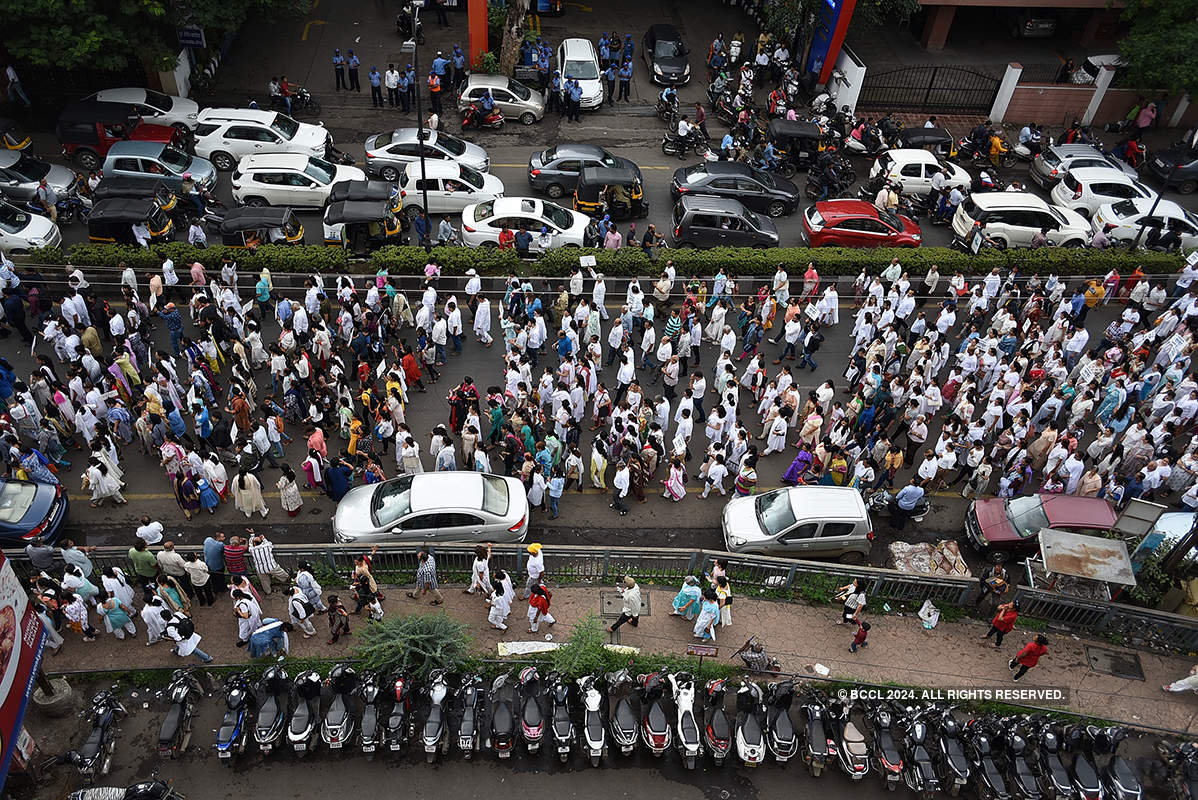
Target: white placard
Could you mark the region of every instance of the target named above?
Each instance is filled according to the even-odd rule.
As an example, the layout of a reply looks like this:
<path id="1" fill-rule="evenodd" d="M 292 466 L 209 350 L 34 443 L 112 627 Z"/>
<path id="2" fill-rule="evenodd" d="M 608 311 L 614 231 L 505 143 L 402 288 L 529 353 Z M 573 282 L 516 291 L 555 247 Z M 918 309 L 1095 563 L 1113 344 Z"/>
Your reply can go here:
<path id="1" fill-rule="evenodd" d="M 597 265 L 597 261 L 595 255 L 584 255 L 579 258 L 580 266 L 584 267 L 593 268 Z"/>

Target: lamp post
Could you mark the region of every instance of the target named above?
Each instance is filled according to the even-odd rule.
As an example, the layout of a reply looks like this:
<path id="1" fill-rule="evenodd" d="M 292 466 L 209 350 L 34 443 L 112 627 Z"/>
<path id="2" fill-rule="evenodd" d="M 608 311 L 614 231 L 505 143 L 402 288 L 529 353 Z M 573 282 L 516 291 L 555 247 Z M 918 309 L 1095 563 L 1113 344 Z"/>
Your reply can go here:
<path id="1" fill-rule="evenodd" d="M 418 130 L 417 139 L 420 168 L 420 181 L 422 197 L 422 205 L 421 214 L 425 217 L 426 236 L 431 242 L 431 221 L 428 215 L 428 200 L 424 145 L 425 139 L 421 99 L 421 93 L 418 83 L 413 86 Z M 411 0 L 408 6 L 411 17 L 411 39 L 403 43 L 401 49 L 405 51 L 411 50 L 413 57 L 413 68 L 416 81 L 422 80 L 418 57 L 418 41 L 419 9 L 425 5 L 425 0 Z M 431 251 L 431 246 L 426 244 L 426 249 Z"/>
<path id="2" fill-rule="evenodd" d="M 1156 193 L 1154 200 L 1147 214 L 1143 217 L 1139 229 L 1130 249 L 1134 251 L 1137 249 L 1148 225 L 1148 222 L 1152 217 L 1161 201 L 1163 192 L 1168 188 L 1172 180 L 1182 163 L 1182 158 L 1179 156 L 1165 178 L 1160 192 Z"/>

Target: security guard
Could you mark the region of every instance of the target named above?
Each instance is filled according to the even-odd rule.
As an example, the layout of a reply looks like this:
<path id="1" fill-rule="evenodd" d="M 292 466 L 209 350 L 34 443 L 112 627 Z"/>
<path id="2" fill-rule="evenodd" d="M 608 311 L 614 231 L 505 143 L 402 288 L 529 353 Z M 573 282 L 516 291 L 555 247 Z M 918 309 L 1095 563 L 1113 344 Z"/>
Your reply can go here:
<path id="1" fill-rule="evenodd" d="M 346 60 L 339 48 L 335 50 L 332 60 L 335 74 L 335 90 L 339 91 L 344 88 L 348 88 L 346 83 L 345 68 Z"/>
<path id="2" fill-rule="evenodd" d="M 564 113 L 564 107 L 562 101 L 562 81 L 560 71 L 554 70 L 551 81 L 551 85 L 548 100 L 548 111 L 553 112 Z"/>
<path id="3" fill-rule="evenodd" d="M 397 81 L 397 88 L 398 96 L 403 112 L 408 113 L 411 107 L 412 68 L 410 64 L 406 66 L 405 70 L 399 73 Z"/>
<path id="4" fill-rule="evenodd" d="M 569 90 L 568 120 L 574 122 L 580 123 L 580 106 L 582 95 L 582 90 L 577 79 L 572 79 Z"/>
<path id="5" fill-rule="evenodd" d="M 378 71 L 377 66 L 372 65 L 370 72 L 368 74 L 368 78 L 371 88 L 372 107 L 377 108 L 382 108 L 384 104 L 381 85 L 382 83 L 382 74 Z"/>
<path id="6" fill-rule="evenodd" d="M 466 78 L 466 57 L 459 44 L 455 44 L 452 56 L 453 77 L 452 79 L 454 87 L 460 87 Z"/>
<path id="7" fill-rule="evenodd" d="M 406 64 L 405 71 L 406 84 L 408 88 L 408 99 L 405 103 L 405 112 L 409 109 L 411 104 L 415 104 L 415 94 L 417 90 L 417 78 L 415 70 L 412 64 Z"/>
<path id="8" fill-rule="evenodd" d="M 598 44 L 598 54 L 601 69 L 606 69 L 610 59 L 610 52 L 607 34 L 601 34 Z"/>
<path id="9" fill-rule="evenodd" d="M 616 95 L 616 76 L 615 61 L 610 59 L 604 71 L 603 76 L 606 84 L 607 100 L 608 104 L 614 106 Z"/>
<path id="10" fill-rule="evenodd" d="M 360 60 L 351 48 L 348 52 L 348 74 L 349 82 L 348 89 L 352 91 L 356 91 L 360 93 L 361 90 L 359 78 L 359 72 Z"/>
<path id="11" fill-rule="evenodd" d="M 441 77 L 431 70 L 428 77 L 428 86 L 432 111 L 439 116 L 442 112 L 442 103 L 441 96 L 442 90 Z"/>
<path id="12" fill-rule="evenodd" d="M 543 48 L 538 52 L 537 67 L 539 83 L 539 89 L 543 92 L 548 86 L 550 60 L 549 53 L 547 48 Z"/>
<path id="13" fill-rule="evenodd" d="M 619 80 L 619 100 L 630 102 L 630 83 L 633 71 L 633 64 L 630 56 L 626 56 L 625 62 L 618 72 Z"/>

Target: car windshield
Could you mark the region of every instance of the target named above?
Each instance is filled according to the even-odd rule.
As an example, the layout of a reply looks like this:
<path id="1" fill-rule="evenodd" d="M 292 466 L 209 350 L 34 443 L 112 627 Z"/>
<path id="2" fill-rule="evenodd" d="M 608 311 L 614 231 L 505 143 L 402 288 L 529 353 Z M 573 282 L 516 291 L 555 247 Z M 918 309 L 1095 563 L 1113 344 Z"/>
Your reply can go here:
<path id="1" fill-rule="evenodd" d="M 276 114 L 275 118 L 270 127 L 285 139 L 290 141 L 295 136 L 299 129 L 299 123 L 287 116 L 282 114 Z"/>
<path id="2" fill-rule="evenodd" d="M 462 155 L 466 149 L 465 142 L 449 134 L 439 131 L 437 139 L 437 144 L 443 149 L 453 155 L 458 156 Z"/>
<path id="3" fill-rule="evenodd" d="M 379 484 L 374 494 L 371 505 L 371 514 L 376 527 L 388 527 L 410 512 L 411 506 L 411 490 L 412 476 L 403 476 L 392 480 L 383 482 Z"/>
<path id="4" fill-rule="evenodd" d="M 173 172 L 180 174 L 187 170 L 192 162 L 191 156 L 176 148 L 169 146 L 163 148 L 158 160 Z"/>
<path id="5" fill-rule="evenodd" d="M 903 227 L 901 222 L 896 214 L 888 210 L 877 211 L 879 220 L 893 229 L 901 231 Z"/>
<path id="6" fill-rule="evenodd" d="M 572 218 L 570 212 L 558 205 L 547 202 L 543 204 L 543 216 L 553 223 L 558 229 L 565 230 L 571 227 L 572 223 Z"/>
<path id="7" fill-rule="evenodd" d="M 598 79 L 598 71 L 597 64 L 593 61 L 588 60 L 586 61 L 566 61 L 562 70 L 565 75 L 580 80 L 594 80 Z"/>
<path id="8" fill-rule="evenodd" d="M 806 213 L 807 219 L 813 227 L 820 227 L 824 225 L 825 221 L 821 214 L 813 207 L 810 207 Z"/>
<path id="9" fill-rule="evenodd" d="M 763 230 L 763 225 L 759 217 L 753 212 L 746 208 L 743 211 L 744 217 L 752 226 L 758 230 Z"/>
<path id="10" fill-rule="evenodd" d="M 508 89 L 515 97 L 522 101 L 527 101 L 531 96 L 532 92 L 527 86 L 515 80 L 509 80 Z"/>
<path id="11" fill-rule="evenodd" d="M 373 144 L 373 147 L 378 148 L 384 147 L 390 144 L 393 140 L 393 132 L 387 132 L 385 133 L 381 133 L 375 136 Z"/>
<path id="12" fill-rule="evenodd" d="M 50 164 L 32 155 L 22 154 L 11 167 L 7 167 L 8 171 L 29 181 L 38 181 L 47 174 L 50 168 Z"/>
<path id="13" fill-rule="evenodd" d="M 753 170 L 753 176 L 759 183 L 768 188 L 778 188 L 778 185 L 774 178 L 770 173 L 758 170 Z"/>
<path id="14" fill-rule="evenodd" d="M 705 164 L 702 163 L 684 168 L 682 170 L 685 182 L 692 183 L 700 181 L 703 177 L 707 175 L 708 171 Z"/>
<path id="15" fill-rule="evenodd" d="M 620 161 L 606 150 L 601 150 L 601 155 L 599 160 L 602 165 L 609 168 L 618 168 L 622 166 Z"/>
<path id="16" fill-rule="evenodd" d="M 1119 218 L 1129 218 L 1137 215 L 1138 211 L 1132 200 L 1123 200 L 1112 205 L 1112 209 L 1115 215 Z"/>
<path id="17" fill-rule="evenodd" d="M 303 172 L 325 186 L 333 182 L 336 172 L 336 168 L 329 162 L 310 156 Z"/>
<path id="18" fill-rule="evenodd" d="M 29 511 L 36 495 L 36 484 L 9 482 L 0 487 L 0 522 L 11 524 L 19 523 Z"/>
<path id="19" fill-rule="evenodd" d="M 15 234 L 22 230 L 28 225 L 30 218 L 28 214 L 6 203 L 0 203 L 0 229 L 10 234 Z"/>
<path id="20" fill-rule="evenodd" d="M 146 104 L 161 111 L 170 111 L 174 105 L 171 97 L 163 93 L 151 90 L 146 90 L 145 95 L 145 100 Z"/>
<path id="21" fill-rule="evenodd" d="M 494 201 L 488 201 L 477 204 L 475 207 L 474 216 L 474 221 L 480 222 L 492 216 L 494 207 Z"/>
<path id="22" fill-rule="evenodd" d="M 460 175 L 463 181 L 477 189 L 482 189 L 484 185 L 484 178 L 482 174 L 476 170 L 461 163 L 460 168 Z"/>
<path id="23" fill-rule="evenodd" d="M 482 506 L 484 511 L 499 516 L 507 515 L 510 500 L 507 482 L 499 477 L 491 475 L 482 475 L 483 485 L 483 497 Z"/>
<path id="24" fill-rule="evenodd" d="M 1047 206 L 1047 211 L 1051 214 L 1058 224 L 1059 227 L 1066 225 L 1067 221 L 1061 212 L 1054 206 Z"/>
<path id="25" fill-rule="evenodd" d="M 674 58 L 683 56 L 684 47 L 680 42 L 664 40 L 658 40 L 655 45 L 654 54 L 656 57 L 667 58 Z"/>
<path id="26" fill-rule="evenodd" d="M 1042 528 L 1050 527 L 1039 496 L 1021 496 L 1009 500 L 1007 504 L 1007 515 L 1013 529 L 1021 538 L 1035 537 Z"/>
<path id="27" fill-rule="evenodd" d="M 766 535 L 775 536 L 788 529 L 795 524 L 796 518 L 793 512 L 787 490 L 776 490 L 759 495 L 755 502 L 757 516 L 760 527 Z"/>

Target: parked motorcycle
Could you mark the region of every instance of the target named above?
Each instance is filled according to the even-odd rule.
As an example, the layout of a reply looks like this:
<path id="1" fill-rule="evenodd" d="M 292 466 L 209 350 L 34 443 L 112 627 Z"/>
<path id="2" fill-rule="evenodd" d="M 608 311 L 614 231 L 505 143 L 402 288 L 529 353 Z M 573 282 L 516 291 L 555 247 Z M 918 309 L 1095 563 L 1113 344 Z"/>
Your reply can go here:
<path id="1" fill-rule="evenodd" d="M 254 732 L 254 739 L 264 755 L 268 755 L 275 747 L 282 735 L 286 724 L 290 693 L 289 677 L 280 662 L 271 665 L 262 673 L 256 688 L 256 699 L 258 710 Z"/>
<path id="2" fill-rule="evenodd" d="M 1058 729 L 1045 714 L 1031 716 L 1030 721 L 1032 737 L 1036 745 L 1036 757 L 1034 762 L 1041 789 L 1049 800 L 1073 800 L 1078 795 L 1062 758 L 1063 747 Z"/>
<path id="3" fill-rule="evenodd" d="M 877 764 L 879 772 L 885 777 L 887 790 L 894 791 L 902 779 L 903 767 L 903 757 L 896 740 L 901 736 L 901 732 L 896 732 L 896 724 L 893 711 L 887 703 L 876 703 L 869 706 L 866 711 L 866 723 L 870 730 L 873 747 L 873 756 Z"/>
<path id="4" fill-rule="evenodd" d="M 385 726 L 385 732 L 386 744 L 391 752 L 399 752 L 406 747 L 412 732 L 412 707 L 411 696 L 413 692 L 413 683 L 407 676 L 401 673 L 395 676 L 392 682 L 393 704 Z"/>
<path id="5" fill-rule="evenodd" d="M 552 672 L 547 675 L 550 729 L 554 748 L 561 762 L 567 763 L 576 739 L 569 698 L 569 685 L 560 673 Z"/>
<path id="6" fill-rule="evenodd" d="M 970 776 L 970 764 L 965 752 L 961 737 L 962 726 L 953 714 L 953 707 L 936 707 L 930 718 L 934 730 L 933 759 L 938 771 L 941 784 L 951 796 L 958 796 L 963 788 L 968 784 Z"/>
<path id="7" fill-rule="evenodd" d="M 1025 721 L 1023 717 L 1002 717 L 996 724 L 997 739 L 1001 750 L 1011 795 L 1018 800 L 1041 800 L 1042 795 L 1035 773 L 1032 768 L 1032 756 L 1027 739 L 1023 732 Z"/>
<path id="8" fill-rule="evenodd" d="M 896 507 L 896 494 L 884 491 L 878 491 L 870 495 L 866 502 L 867 510 L 872 514 L 887 518 L 892 516 Z M 917 523 L 921 522 L 930 510 L 930 502 L 925 498 L 921 498 L 913 510 L 907 513 L 908 521 Z"/>
<path id="9" fill-rule="evenodd" d="M 577 680 L 583 704 L 583 720 L 579 742 L 584 754 L 588 756 L 593 767 L 598 767 L 601 759 L 607 754 L 605 714 L 603 693 L 596 686 L 597 676 L 584 676 Z"/>
<path id="10" fill-rule="evenodd" d="M 996 762 L 992 736 L 984 719 L 976 718 L 969 721 L 964 729 L 967 754 L 969 758 L 976 789 L 979 800 L 1008 800 L 1010 796 L 1006 781 Z"/>
<path id="11" fill-rule="evenodd" d="M 635 685 L 627 669 L 623 669 L 617 672 L 608 674 L 606 678 L 608 685 L 608 704 L 611 709 L 610 724 L 613 740 L 620 748 L 623 755 L 630 755 L 634 750 L 637 742 L 640 716 L 639 709 L 638 694 L 635 690 Z"/>
<path id="12" fill-rule="evenodd" d="M 354 735 L 355 721 L 353 712 L 354 698 L 358 685 L 358 677 L 353 667 L 347 664 L 337 664 L 331 671 L 327 682 L 332 692 L 331 701 L 321 725 L 321 739 L 331 749 L 341 749 Z"/>
<path id="13" fill-rule="evenodd" d="M 93 697 L 90 707 L 80 714 L 82 718 L 90 720 L 91 728 L 88 737 L 82 747 L 69 753 L 67 759 L 76 765 L 83 779 L 90 781 L 109 772 L 116 741 L 116 735 L 120 730 L 115 726 L 118 718 L 126 716 L 128 712 L 111 691 L 102 690 Z"/>
<path id="14" fill-rule="evenodd" d="M 461 708 L 462 715 L 458 735 L 458 745 L 467 760 L 480 749 L 480 724 L 485 703 L 485 692 L 483 678 L 479 675 L 463 676 L 461 685 L 457 692 L 457 701 Z"/>
<path id="15" fill-rule="evenodd" d="M 541 703 L 542 687 L 539 674 L 534 667 L 526 667 L 519 673 L 519 691 L 521 730 L 522 736 L 529 754 L 537 753 L 544 737 L 544 715 Z"/>
<path id="16" fill-rule="evenodd" d="M 767 713 L 767 746 L 777 762 L 786 763 L 798 753 L 798 738 L 790 716 L 790 710 L 794 696 L 794 686 L 791 680 L 772 682 L 767 685 L 766 703 Z"/>
<path id="17" fill-rule="evenodd" d="M 903 749 L 903 769 L 902 773 L 904 784 L 922 800 L 931 800 L 942 788 L 937 774 L 932 756 L 927 747 L 929 738 L 929 726 L 926 718 L 932 713 L 929 709 L 917 710 L 908 706 L 898 721 L 903 734 L 900 741 Z"/>
<path id="18" fill-rule="evenodd" d="M 1196 800 L 1198 796 L 1198 744 L 1191 742 L 1174 743 L 1159 739 L 1154 747 L 1168 769 L 1168 781 L 1171 788 L 1173 800 Z"/>
<path id="19" fill-rule="evenodd" d="M 836 746 L 837 760 L 843 772 L 853 780 L 861 780 L 869 773 L 870 753 L 863 734 L 852 720 L 852 704 L 843 699 L 837 698 L 827 702 L 828 720 Z"/>
<path id="20" fill-rule="evenodd" d="M 437 668 L 429 674 L 429 685 L 424 689 L 429 705 L 422 731 L 422 741 L 427 763 L 433 763 L 436 759 L 438 750 L 446 754 L 450 751 L 447 733 L 446 708 L 449 691 L 445 671 Z"/>
<path id="21" fill-rule="evenodd" d="M 676 741 L 684 766 L 688 769 L 694 769 L 703 752 L 700 728 L 695 713 L 695 680 L 692 674 L 686 672 L 668 673 L 667 678 L 670 685 L 673 703 L 676 711 Z"/>
<path id="22" fill-rule="evenodd" d="M 171 682 L 158 696 L 159 699 L 168 699 L 171 705 L 161 724 L 158 740 L 157 751 L 160 757 L 174 758 L 186 750 L 191 736 L 197 702 L 203 695 L 203 690 L 194 676 L 192 668 L 174 670 Z"/>
<path id="23" fill-rule="evenodd" d="M 1103 787 L 1095 761 L 1089 751 L 1085 724 L 1077 723 L 1066 728 L 1062 740 L 1067 750 L 1074 755 L 1068 767 L 1071 780 L 1080 800 L 1103 800 Z"/>
<path id="24" fill-rule="evenodd" d="M 425 43 L 422 23 L 419 18 L 419 9 L 423 6 L 407 2 L 396 16 L 396 30 L 406 41 L 415 38 L 417 44 L 421 45 Z M 416 34 L 413 38 L 413 28 Z"/>
<path id="25" fill-rule="evenodd" d="M 803 722 L 802 760 L 807 766 L 812 777 L 820 776 L 828 761 L 829 755 L 833 758 L 839 758 L 828 718 L 828 710 L 821 695 L 815 692 L 809 692 L 805 697 L 800 708 L 800 712 Z"/>
<path id="26" fill-rule="evenodd" d="M 736 715 L 735 734 L 737 755 L 746 767 L 756 767 L 764 762 L 767 749 L 763 727 L 765 715 L 762 691 L 756 683 L 741 681 L 736 698 Z"/>
<path id="27" fill-rule="evenodd" d="M 511 673 L 507 672 L 496 677 L 490 691 L 489 702 L 491 710 L 490 738 L 487 745 L 494 749 L 500 759 L 510 758 L 515 747 L 517 734 L 516 725 L 516 692 L 511 680 Z"/>
<path id="28" fill-rule="evenodd" d="M 724 706 L 726 689 L 726 680 L 721 678 L 709 681 L 705 687 L 707 701 L 705 710 L 704 741 L 707 748 L 711 753 L 716 766 L 722 766 L 731 748 L 733 723 L 729 718 Z"/>
<path id="29" fill-rule="evenodd" d="M 499 108 L 493 106 L 490 111 L 484 111 L 479 103 L 473 103 L 462 112 L 461 127 L 463 131 L 471 129 L 492 129 L 497 130 L 503 127 L 505 119 Z"/>
<path id="30" fill-rule="evenodd" d="M 287 738 L 292 750 L 301 758 L 311 749 L 320 718 L 322 689 L 323 685 L 319 674 L 312 669 L 297 676 L 293 684 L 293 690 L 296 696 L 296 704 L 292 712 L 288 727 Z"/>
<path id="31" fill-rule="evenodd" d="M 641 704 L 641 740 L 654 756 L 660 757 L 671 746 L 672 732 L 664 704 L 665 682 L 660 672 L 637 675 Z"/>
<path id="32" fill-rule="evenodd" d="M 362 673 L 357 691 L 358 696 L 362 702 L 362 712 L 359 738 L 361 749 L 368 760 L 372 760 L 376 752 L 385 745 L 384 735 L 380 735 L 384 729 L 381 724 L 378 703 L 380 691 L 380 680 L 376 672 L 367 671 Z"/>
<path id="33" fill-rule="evenodd" d="M 1118 753 L 1119 744 L 1126 739 L 1129 733 L 1127 728 L 1120 726 L 1101 727 L 1087 726 L 1086 732 L 1096 764 L 1101 757 L 1105 756 L 1105 761 L 1099 769 L 1099 775 L 1108 797 L 1112 800 L 1141 800 L 1143 793 L 1141 782 L 1125 758 Z"/>
<path id="34" fill-rule="evenodd" d="M 65 800 L 186 800 L 185 796 L 166 783 L 156 778 L 151 780 L 135 783 L 126 788 L 114 787 L 94 787 L 78 790 L 67 795 Z"/>
<path id="35" fill-rule="evenodd" d="M 248 726 L 249 716 L 254 700 L 252 690 L 245 672 L 238 672 L 227 676 L 224 685 L 224 691 L 226 707 L 220 728 L 218 729 L 215 747 L 221 764 L 230 768 L 235 756 L 244 752 L 248 736 Z"/>

